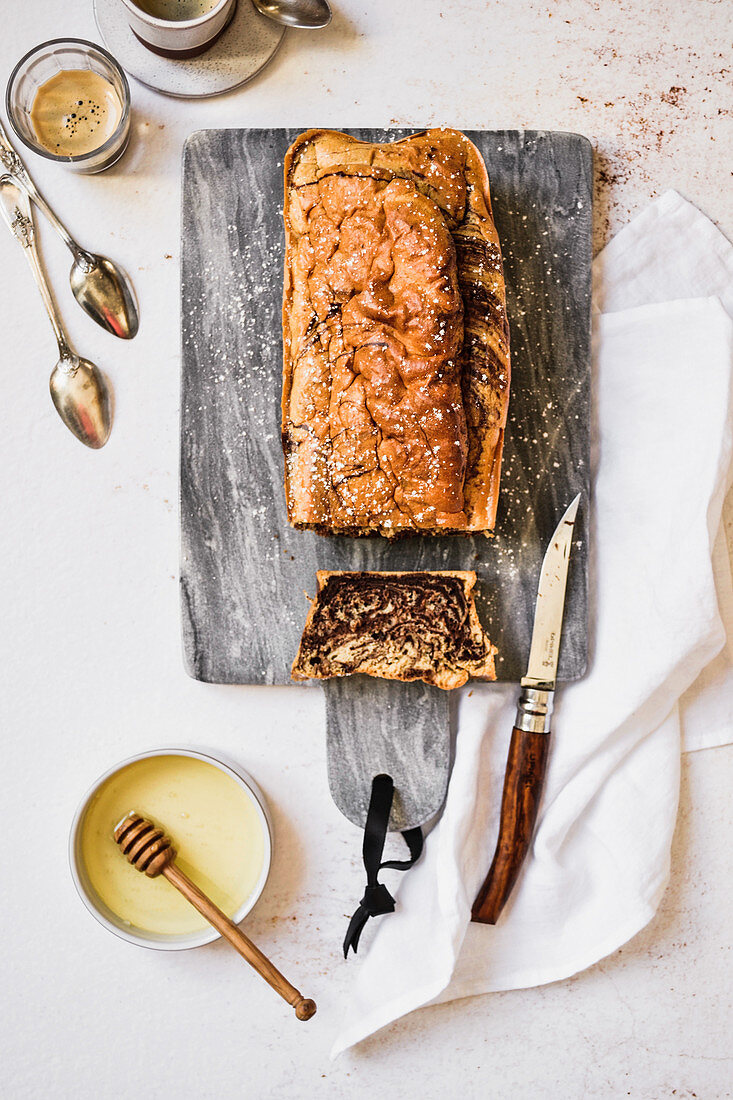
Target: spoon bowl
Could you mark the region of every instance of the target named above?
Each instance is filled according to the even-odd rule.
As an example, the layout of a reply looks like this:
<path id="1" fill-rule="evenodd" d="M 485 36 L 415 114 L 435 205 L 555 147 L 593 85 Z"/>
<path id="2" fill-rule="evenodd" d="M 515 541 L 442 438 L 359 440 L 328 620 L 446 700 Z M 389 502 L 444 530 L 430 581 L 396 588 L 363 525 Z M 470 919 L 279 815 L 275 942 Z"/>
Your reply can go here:
<path id="1" fill-rule="evenodd" d="M 63 422 L 80 441 L 90 448 L 99 449 L 107 442 L 111 428 L 111 412 L 109 391 L 104 377 L 94 364 L 76 354 L 71 347 L 43 270 L 37 248 L 32 208 L 26 189 L 18 185 L 18 180 L 8 175 L 2 175 L 0 179 L 0 215 L 24 251 L 48 315 L 57 343 L 59 359 L 51 374 L 49 386 L 53 403 Z"/>
<path id="2" fill-rule="evenodd" d="M 69 430 L 86 446 L 95 449 L 102 448 L 109 438 L 111 427 L 111 416 L 109 390 L 99 369 L 91 362 L 73 354 L 59 359 L 50 376 L 49 385 L 52 401 L 60 417 Z"/>
<path id="3" fill-rule="evenodd" d="M 124 339 L 133 339 L 139 327 L 139 316 L 131 285 L 123 271 L 112 261 L 104 257 L 84 252 L 76 253 L 70 273 L 71 289 L 78 303 L 93 320 L 112 334 Z"/>
<path id="4" fill-rule="evenodd" d="M 131 283 L 122 269 L 111 260 L 87 251 L 79 245 L 37 189 L 18 153 L 12 146 L 0 120 L 0 161 L 5 173 L 3 179 L 8 178 L 40 209 L 72 253 L 73 261 L 70 276 L 71 287 L 77 301 L 94 321 L 111 333 L 121 338 L 132 339 L 139 329 L 138 309 Z"/>
<path id="5" fill-rule="evenodd" d="M 332 14 L 327 0 L 252 0 L 254 5 L 261 13 L 275 22 L 291 27 L 302 29 L 323 29 L 331 22 Z"/>

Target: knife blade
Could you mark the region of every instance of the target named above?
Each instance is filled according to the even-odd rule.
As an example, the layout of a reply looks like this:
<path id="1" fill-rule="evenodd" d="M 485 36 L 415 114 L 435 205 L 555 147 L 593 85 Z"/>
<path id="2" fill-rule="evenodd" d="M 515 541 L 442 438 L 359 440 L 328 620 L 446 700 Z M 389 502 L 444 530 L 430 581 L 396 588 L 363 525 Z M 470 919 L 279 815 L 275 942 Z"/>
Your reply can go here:
<path id="1" fill-rule="evenodd" d="M 541 568 L 527 672 L 520 682 L 522 688 L 507 761 L 502 799 L 498 839 L 491 867 L 473 905 L 471 919 L 477 923 L 495 924 L 513 888 L 532 839 L 544 781 L 549 744 L 550 726 L 564 613 L 567 578 L 575 523 L 580 497 L 579 493 L 568 507 L 548 544 Z"/>

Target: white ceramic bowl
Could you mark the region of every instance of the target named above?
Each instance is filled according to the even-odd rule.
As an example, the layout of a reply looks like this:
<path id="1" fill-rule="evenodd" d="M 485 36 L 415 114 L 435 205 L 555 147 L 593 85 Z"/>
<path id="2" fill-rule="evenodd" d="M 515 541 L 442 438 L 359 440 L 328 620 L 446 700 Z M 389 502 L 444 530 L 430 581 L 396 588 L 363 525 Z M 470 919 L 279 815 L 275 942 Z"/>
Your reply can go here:
<path id="1" fill-rule="evenodd" d="M 212 9 L 193 19 L 187 20 L 168 20 L 152 16 L 136 5 L 135 0 L 120 0 L 126 10 L 130 28 L 142 43 L 154 52 L 166 57 L 184 59 L 198 56 L 212 45 L 227 26 L 234 12 L 238 0 L 219 0 Z"/>
<path id="2" fill-rule="evenodd" d="M 155 750 L 139 754 L 122 761 L 103 774 L 86 793 L 74 815 L 69 838 L 69 860 L 72 877 L 78 893 L 85 906 L 100 924 L 119 937 L 138 946 L 163 950 L 179 950 L 197 947 L 220 938 L 220 934 L 211 926 L 194 933 L 169 935 L 150 932 L 125 924 L 99 897 L 89 880 L 81 853 L 81 840 L 84 818 L 93 797 L 105 781 L 120 770 L 139 760 L 160 756 L 181 756 L 198 759 L 217 767 L 235 781 L 249 796 L 262 826 L 264 846 L 263 867 L 254 889 L 233 916 L 232 920 L 238 924 L 252 910 L 262 893 L 270 871 L 272 856 L 272 825 L 263 795 L 254 780 L 235 763 L 195 749 L 173 747 Z"/>

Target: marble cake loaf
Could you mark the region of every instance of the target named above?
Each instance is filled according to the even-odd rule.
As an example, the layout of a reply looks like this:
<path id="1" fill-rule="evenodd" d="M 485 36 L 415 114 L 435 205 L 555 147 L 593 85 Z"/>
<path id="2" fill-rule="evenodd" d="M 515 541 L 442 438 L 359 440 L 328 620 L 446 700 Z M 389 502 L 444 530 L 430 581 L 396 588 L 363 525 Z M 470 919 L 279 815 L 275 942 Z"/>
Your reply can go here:
<path id="1" fill-rule="evenodd" d="M 492 216 L 486 167 L 476 147 L 459 131 L 436 128 L 393 143 L 369 144 L 335 131 L 311 130 L 297 138 L 286 156 L 284 213 L 286 244 L 283 315 L 284 349 L 282 424 L 288 518 L 292 525 L 329 534 L 394 536 L 415 531 L 438 533 L 491 532 L 495 521 L 510 380 L 509 341 L 501 252 Z"/>
<path id="2" fill-rule="evenodd" d="M 293 679 L 325 678 L 361 673 L 376 677 L 406 681 L 421 680 L 444 689 L 460 688 L 470 677 L 495 680 L 494 656 L 496 651 L 480 624 L 472 595 L 477 574 L 465 571 L 403 572 L 317 572 L 318 591 L 310 609 L 292 671 Z"/>

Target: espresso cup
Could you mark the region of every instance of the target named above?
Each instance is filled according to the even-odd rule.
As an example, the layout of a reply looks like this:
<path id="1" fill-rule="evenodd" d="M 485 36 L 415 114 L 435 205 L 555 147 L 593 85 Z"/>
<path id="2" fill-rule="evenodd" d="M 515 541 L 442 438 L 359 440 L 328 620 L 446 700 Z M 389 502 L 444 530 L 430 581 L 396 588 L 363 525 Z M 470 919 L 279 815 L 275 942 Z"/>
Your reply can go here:
<path id="1" fill-rule="evenodd" d="M 85 40 L 69 39 L 56 39 L 43 43 L 27 53 L 16 65 L 8 81 L 5 104 L 8 117 L 15 134 L 29 149 L 50 161 L 63 164 L 77 173 L 96 173 L 108 168 L 121 157 L 127 145 L 130 133 L 130 90 L 125 74 L 116 60 L 103 48 Z M 63 95 L 57 108 L 59 120 L 66 122 L 71 111 L 76 110 L 77 91 L 74 78 L 83 78 L 86 74 L 97 75 L 108 87 L 106 102 L 112 107 L 110 125 L 98 127 L 99 142 L 81 151 L 75 151 L 65 143 L 63 148 L 48 140 L 48 134 L 39 134 L 35 129 L 34 114 L 38 98 L 50 84 L 66 73 L 71 77 L 69 87 L 75 94 L 69 94 L 69 107 L 64 109 Z"/>
<path id="2" fill-rule="evenodd" d="M 176 59 L 184 59 L 199 56 L 212 46 L 227 27 L 235 11 L 237 0 L 120 0 L 125 8 L 131 30 L 143 45 L 158 55 Z"/>

